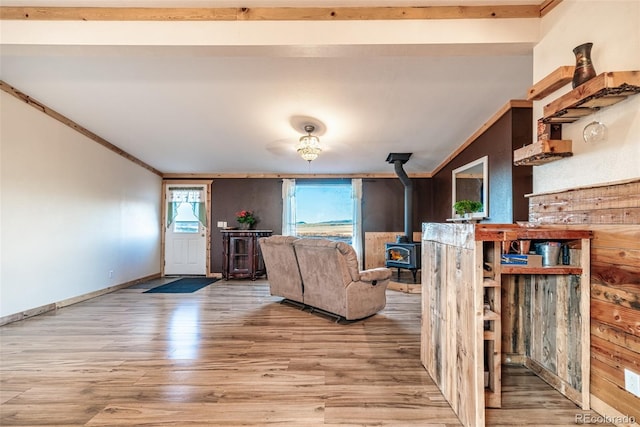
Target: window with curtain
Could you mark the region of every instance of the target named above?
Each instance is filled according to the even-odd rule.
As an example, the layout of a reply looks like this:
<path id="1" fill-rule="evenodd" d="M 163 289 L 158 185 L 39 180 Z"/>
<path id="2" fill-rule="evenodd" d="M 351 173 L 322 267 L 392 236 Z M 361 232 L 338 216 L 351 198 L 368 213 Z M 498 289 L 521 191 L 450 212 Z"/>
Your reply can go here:
<path id="1" fill-rule="evenodd" d="M 207 224 L 205 198 L 205 190 L 201 187 L 169 187 L 167 202 L 167 227 L 173 227 L 173 231 L 177 233 L 198 233 L 200 224 L 206 228 Z"/>
<path id="2" fill-rule="evenodd" d="M 283 182 L 283 234 L 311 238 L 323 238 L 342 241 L 352 245 L 361 261 L 362 245 L 361 211 L 362 183 L 361 179 L 346 179 L 324 180 L 304 179 L 296 180 L 286 178 Z"/>

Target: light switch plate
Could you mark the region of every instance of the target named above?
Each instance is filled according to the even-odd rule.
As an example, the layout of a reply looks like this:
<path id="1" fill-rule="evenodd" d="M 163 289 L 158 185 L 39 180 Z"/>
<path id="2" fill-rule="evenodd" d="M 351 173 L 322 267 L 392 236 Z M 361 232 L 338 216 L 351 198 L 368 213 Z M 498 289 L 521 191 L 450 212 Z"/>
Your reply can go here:
<path id="1" fill-rule="evenodd" d="M 625 374 L 625 390 L 626 390 L 638 397 L 640 397 L 640 374 L 638 374 L 625 368 L 624 372 Z"/>

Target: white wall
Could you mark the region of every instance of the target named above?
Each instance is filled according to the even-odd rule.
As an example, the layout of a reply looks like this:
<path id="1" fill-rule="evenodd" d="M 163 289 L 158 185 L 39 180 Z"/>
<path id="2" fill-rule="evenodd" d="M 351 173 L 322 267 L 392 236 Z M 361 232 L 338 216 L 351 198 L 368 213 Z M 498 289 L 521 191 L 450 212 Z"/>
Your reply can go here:
<path id="1" fill-rule="evenodd" d="M 127 160 L 8 94 L 0 91 L 2 111 L 0 125 L 0 216 L 0 317 L 9 315 L 81 295 L 160 272 L 160 233 L 161 177 Z"/>
<path id="2" fill-rule="evenodd" d="M 575 65 L 573 48 L 585 42 L 593 42 L 592 59 L 597 74 L 607 71 L 640 70 L 640 0 L 565 0 L 542 19 L 541 40 L 534 50 L 534 82 L 538 81 L 561 65 Z M 622 102 L 570 124 L 563 125 L 563 139 L 573 140 L 573 157 L 534 167 L 533 178 L 533 190 L 537 193 L 623 180 L 640 177 L 640 95 L 635 95 Z M 606 141 L 590 145 L 584 142 L 582 135 L 583 128 L 593 120 L 602 121 L 608 128 L 608 137 Z M 570 84 L 542 100 L 534 103 L 534 121 L 541 117 L 543 106 L 572 89 Z"/>

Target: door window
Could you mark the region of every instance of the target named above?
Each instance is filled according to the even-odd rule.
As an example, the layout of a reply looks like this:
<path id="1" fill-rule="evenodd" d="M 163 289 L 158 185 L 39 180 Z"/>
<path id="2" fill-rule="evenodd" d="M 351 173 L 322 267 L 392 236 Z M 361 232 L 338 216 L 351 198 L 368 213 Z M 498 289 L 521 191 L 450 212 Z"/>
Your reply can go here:
<path id="1" fill-rule="evenodd" d="M 167 226 L 171 228 L 172 224 L 174 233 L 195 233 L 199 232 L 200 223 L 205 228 L 207 224 L 206 217 L 205 197 L 203 187 L 170 187 L 168 192 L 167 209 Z"/>
<path id="2" fill-rule="evenodd" d="M 198 211 L 200 207 L 199 204 L 194 205 L 184 202 L 177 206 L 177 214 L 173 222 L 173 229 L 174 233 L 198 233 L 200 230 L 200 222 L 197 216 Z M 195 208 L 196 212 L 193 212 Z"/>

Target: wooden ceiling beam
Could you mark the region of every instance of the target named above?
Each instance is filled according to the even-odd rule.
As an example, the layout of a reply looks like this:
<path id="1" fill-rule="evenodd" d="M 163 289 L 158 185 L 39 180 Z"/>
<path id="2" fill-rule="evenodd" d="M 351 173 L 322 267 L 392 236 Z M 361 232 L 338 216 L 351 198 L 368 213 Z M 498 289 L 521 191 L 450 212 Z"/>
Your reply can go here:
<path id="1" fill-rule="evenodd" d="M 560 4 L 563 0 L 545 0 L 540 6 L 540 17 L 542 17 L 549 13 L 550 11 Z"/>
<path id="2" fill-rule="evenodd" d="M 266 178 L 270 179 L 311 178 L 327 179 L 350 178 L 375 179 L 399 179 L 395 173 L 165 173 L 162 178 L 167 179 L 241 179 L 250 178 L 255 179 Z M 426 172 L 418 173 L 407 173 L 410 178 L 432 178 L 433 174 Z"/>
<path id="3" fill-rule="evenodd" d="M 543 4 L 537 5 L 455 6 L 395 7 L 340 7 L 336 8 L 310 7 L 305 8 L 285 7 L 263 8 L 140 8 L 118 7 L 22 7 L 0 6 L 0 20 L 33 20 L 56 21 L 60 20 L 81 21 L 290 21 L 391 20 L 477 19 L 534 18 L 539 18 Z"/>

